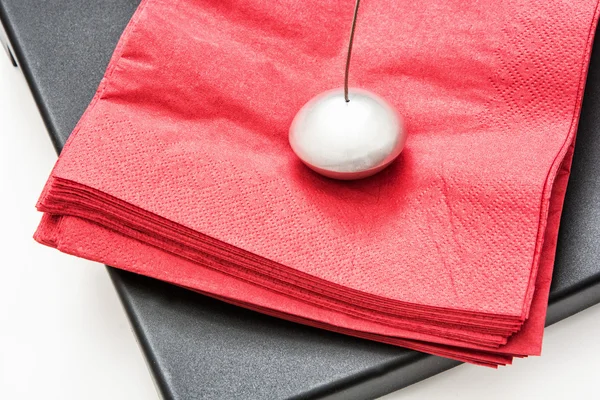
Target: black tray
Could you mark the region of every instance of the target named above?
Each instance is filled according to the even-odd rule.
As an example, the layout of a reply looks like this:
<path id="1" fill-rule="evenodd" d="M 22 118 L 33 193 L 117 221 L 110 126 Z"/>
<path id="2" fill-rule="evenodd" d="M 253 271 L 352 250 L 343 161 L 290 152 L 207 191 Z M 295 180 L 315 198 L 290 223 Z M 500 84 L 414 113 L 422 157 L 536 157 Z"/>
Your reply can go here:
<path id="1" fill-rule="evenodd" d="M 161 394 L 166 399 L 223 399 L 234 398 L 257 399 L 298 398 L 360 399 L 377 397 L 406 386 L 457 365 L 455 361 L 323 331 L 283 321 L 239 308 L 151 279 L 109 268 L 109 272 L 127 312 Z M 140 0 L 108 0 L 98 1 L 76 0 L 0 0 L 0 18 L 6 30 L 5 43 L 16 64 L 23 71 L 58 152 L 93 96 L 121 33 Z M 600 128 L 600 45 L 596 45 L 588 79 L 571 176 L 563 215 L 547 320 L 551 324 L 600 301 Z"/>

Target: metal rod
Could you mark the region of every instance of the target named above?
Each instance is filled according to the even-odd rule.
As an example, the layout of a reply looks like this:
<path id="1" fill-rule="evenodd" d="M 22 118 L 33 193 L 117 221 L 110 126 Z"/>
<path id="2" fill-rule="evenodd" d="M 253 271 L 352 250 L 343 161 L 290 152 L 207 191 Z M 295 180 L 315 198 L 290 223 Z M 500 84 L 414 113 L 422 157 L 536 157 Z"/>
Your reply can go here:
<path id="1" fill-rule="evenodd" d="M 349 71 L 351 55 L 356 24 L 358 11 L 360 2 L 360 0 L 356 0 L 352 24 L 351 29 L 346 62 L 345 73 L 344 90 L 345 102 L 349 102 L 348 86 L 349 78 Z"/>

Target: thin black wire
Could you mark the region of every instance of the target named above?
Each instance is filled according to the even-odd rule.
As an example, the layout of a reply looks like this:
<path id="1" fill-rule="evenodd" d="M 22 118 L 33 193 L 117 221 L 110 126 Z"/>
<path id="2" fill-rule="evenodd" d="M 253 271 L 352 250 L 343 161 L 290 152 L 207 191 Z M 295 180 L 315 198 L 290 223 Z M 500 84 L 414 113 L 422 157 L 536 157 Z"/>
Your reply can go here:
<path id="1" fill-rule="evenodd" d="M 349 71 L 351 55 L 356 24 L 357 17 L 360 1 L 361 0 L 356 0 L 355 8 L 353 18 L 351 30 L 350 35 L 348 50 L 346 62 L 345 75 L 344 90 L 345 102 L 349 102 L 348 88 L 349 76 Z"/>

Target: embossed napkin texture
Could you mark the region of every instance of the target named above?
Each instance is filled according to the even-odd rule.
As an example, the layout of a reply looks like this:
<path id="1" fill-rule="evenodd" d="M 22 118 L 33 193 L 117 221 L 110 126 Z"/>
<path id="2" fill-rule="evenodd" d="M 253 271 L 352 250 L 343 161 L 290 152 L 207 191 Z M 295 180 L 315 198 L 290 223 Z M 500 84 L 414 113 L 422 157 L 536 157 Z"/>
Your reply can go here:
<path id="1" fill-rule="evenodd" d="M 238 305 L 313 326 L 489 366 L 511 363 L 512 356 L 539 355 L 558 228 L 597 15 L 598 0 L 558 1 L 510 0 L 362 1 L 351 63 L 351 84 L 380 94 L 403 116 L 409 136 L 405 151 L 388 169 L 368 179 L 346 182 L 324 178 L 307 169 L 292 153 L 286 136 L 295 113 L 314 95 L 341 86 L 354 1 L 187 0 L 143 0 L 124 33 L 95 96 L 63 150 L 37 205 L 44 215 L 35 239 L 59 250 L 176 284 Z"/>

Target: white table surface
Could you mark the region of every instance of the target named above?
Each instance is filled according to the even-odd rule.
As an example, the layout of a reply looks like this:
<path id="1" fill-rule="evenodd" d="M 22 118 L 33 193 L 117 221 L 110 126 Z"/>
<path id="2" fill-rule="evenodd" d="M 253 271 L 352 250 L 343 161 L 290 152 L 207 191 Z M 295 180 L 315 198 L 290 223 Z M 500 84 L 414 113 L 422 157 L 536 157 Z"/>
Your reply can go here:
<path id="1" fill-rule="evenodd" d="M 0 399 L 115 399 L 158 399 L 157 394 L 144 360 L 104 266 L 64 254 L 33 242 L 32 235 L 41 216 L 35 209 L 35 203 L 56 159 L 55 153 L 26 83 L 20 72 L 12 67 L 4 55 L 0 55 L 0 208 L 0 272 Z M 543 356 L 515 361 L 515 365 L 496 370 L 468 365 L 463 365 L 387 396 L 385 400 L 414 399 L 585 399 L 600 398 L 597 392 L 600 375 L 600 306 L 595 306 L 546 329 Z"/>

